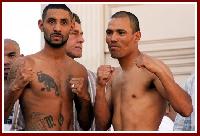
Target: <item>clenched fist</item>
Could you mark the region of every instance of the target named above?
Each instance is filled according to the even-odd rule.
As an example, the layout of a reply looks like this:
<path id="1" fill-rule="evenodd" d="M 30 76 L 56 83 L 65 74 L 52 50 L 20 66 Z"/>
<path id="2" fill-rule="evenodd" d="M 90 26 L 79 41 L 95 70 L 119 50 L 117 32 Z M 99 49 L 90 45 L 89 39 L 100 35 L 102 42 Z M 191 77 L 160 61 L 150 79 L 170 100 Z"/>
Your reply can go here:
<path id="1" fill-rule="evenodd" d="M 108 81 L 111 79 L 113 71 L 114 71 L 114 68 L 109 65 L 102 65 L 98 68 L 97 73 L 97 85 L 99 85 L 103 87 L 105 87 Z"/>
<path id="2" fill-rule="evenodd" d="M 145 54 L 142 54 L 141 52 L 141 54 L 137 59 L 136 65 L 140 68 L 140 67 L 144 67 L 145 68 L 152 73 L 156 74 L 158 71 L 162 70 L 163 67 L 161 66 L 163 65 L 161 61 L 149 56 Z"/>
<path id="3" fill-rule="evenodd" d="M 24 89 L 24 87 L 32 81 L 33 77 L 33 72 L 32 68 L 28 67 L 25 63 L 24 61 L 21 62 L 17 64 L 12 66 L 14 67 L 11 68 L 11 70 L 9 75 L 10 83 L 11 81 L 10 88 L 13 90 L 19 90 Z"/>
<path id="4" fill-rule="evenodd" d="M 84 78 L 82 77 L 78 78 L 71 78 L 69 84 L 70 82 L 70 86 L 73 93 L 74 93 L 80 98 L 88 100 L 90 99 L 89 93 L 83 91 L 84 82 Z"/>

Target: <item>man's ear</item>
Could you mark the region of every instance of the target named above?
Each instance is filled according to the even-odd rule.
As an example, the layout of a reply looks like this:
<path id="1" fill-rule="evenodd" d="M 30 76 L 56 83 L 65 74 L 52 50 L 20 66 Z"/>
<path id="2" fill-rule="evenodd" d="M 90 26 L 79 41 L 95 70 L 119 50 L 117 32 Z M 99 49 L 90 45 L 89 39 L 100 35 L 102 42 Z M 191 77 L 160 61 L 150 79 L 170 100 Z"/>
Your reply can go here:
<path id="1" fill-rule="evenodd" d="M 135 32 L 135 39 L 138 43 L 139 42 L 141 37 L 141 33 L 142 32 L 139 31 Z"/>
<path id="2" fill-rule="evenodd" d="M 38 26 L 42 33 L 43 31 L 44 33 L 43 23 L 44 22 L 40 19 L 39 21 L 38 19 Z"/>

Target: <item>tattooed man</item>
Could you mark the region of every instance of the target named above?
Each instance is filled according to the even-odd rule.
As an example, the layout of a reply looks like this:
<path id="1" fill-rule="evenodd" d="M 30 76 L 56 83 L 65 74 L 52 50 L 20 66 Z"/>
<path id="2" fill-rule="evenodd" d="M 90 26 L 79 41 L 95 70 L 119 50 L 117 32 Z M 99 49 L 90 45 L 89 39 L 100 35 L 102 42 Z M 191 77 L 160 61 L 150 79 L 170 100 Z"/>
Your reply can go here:
<path id="1" fill-rule="evenodd" d="M 25 130 L 48 130 L 52 131 L 59 130 L 73 130 L 72 124 L 73 122 L 73 99 L 75 102 L 79 123 L 83 128 L 88 129 L 90 128 L 93 118 L 93 111 L 90 96 L 87 90 L 88 83 L 87 74 L 87 70 L 80 64 L 65 55 L 65 48 L 64 46 L 68 39 L 69 33 L 74 27 L 74 23 L 71 10 L 65 4 L 50 4 L 43 10 L 42 19 L 38 21 L 38 25 L 41 31 L 44 32 L 44 36 L 45 42 L 44 49 L 37 53 L 17 60 L 12 66 L 8 78 L 10 85 L 4 96 L 5 105 L 4 108 L 5 117 L 7 118 L 16 100 L 19 99 L 25 121 Z M 79 92 L 76 92 L 76 78 L 82 78 L 83 82 L 82 89 L 78 88 Z M 73 89 L 75 93 L 72 92 Z"/>

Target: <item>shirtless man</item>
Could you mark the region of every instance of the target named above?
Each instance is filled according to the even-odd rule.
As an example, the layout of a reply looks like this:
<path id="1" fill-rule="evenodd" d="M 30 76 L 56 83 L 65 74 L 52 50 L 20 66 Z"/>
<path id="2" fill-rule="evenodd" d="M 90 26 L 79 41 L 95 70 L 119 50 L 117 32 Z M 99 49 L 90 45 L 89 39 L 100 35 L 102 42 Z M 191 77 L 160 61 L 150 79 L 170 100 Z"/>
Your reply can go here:
<path id="1" fill-rule="evenodd" d="M 18 58 L 24 55 L 20 54 L 20 49 L 19 44 L 15 41 L 11 39 L 4 39 L 4 90 L 7 90 L 9 86 L 8 81 L 8 72 L 9 74 L 11 64 Z M 19 102 L 18 100 L 14 105 L 11 115 L 9 116 L 7 120 L 4 120 L 4 130 L 22 130 L 24 126 L 23 121 L 23 117 L 20 109 Z"/>
<path id="2" fill-rule="evenodd" d="M 16 100 L 19 99 L 22 107 L 23 114 L 25 121 L 25 130 L 48 130 L 52 131 L 59 130 L 73 130 L 72 124 L 73 120 L 73 99 L 74 99 L 78 113 L 78 117 L 81 127 L 88 129 L 90 128 L 93 117 L 90 116 L 92 112 L 92 108 L 90 96 L 87 90 L 87 85 L 88 81 L 87 76 L 87 71 L 83 66 L 76 62 L 65 54 L 65 43 L 67 42 L 70 30 L 72 30 L 74 26 L 74 22 L 72 19 L 72 13 L 68 7 L 64 4 L 50 4 L 43 10 L 42 19 L 38 21 L 39 28 L 44 34 L 45 42 L 44 49 L 35 54 L 27 56 L 16 61 L 11 68 L 9 76 L 10 86 L 4 96 L 5 100 L 4 112 L 6 117 L 8 116 Z M 76 78 L 82 78 L 83 84 L 80 92 L 76 92 L 77 87 Z M 75 89 L 75 94 L 71 91 Z"/>
<path id="3" fill-rule="evenodd" d="M 138 42 L 141 36 L 138 20 L 136 16 L 129 12 L 121 11 L 114 14 L 111 18 L 106 31 L 106 41 L 112 57 L 118 59 L 120 65 L 123 71 L 117 73 L 112 71 L 115 69 L 108 65 L 99 66 L 97 73 L 97 87 L 95 103 L 95 114 L 96 126 L 98 130 L 107 130 L 112 123 L 114 130 L 158 130 L 161 121 L 166 111 L 167 102 L 168 100 L 176 112 L 177 112 L 184 116 L 188 116 L 191 114 L 192 110 L 191 98 L 174 80 L 172 75 L 167 66 L 162 62 L 158 60 L 140 52 L 138 48 Z M 108 93 L 105 93 L 105 86 L 106 88 Z M 111 84 L 106 84 L 109 80 Z"/>

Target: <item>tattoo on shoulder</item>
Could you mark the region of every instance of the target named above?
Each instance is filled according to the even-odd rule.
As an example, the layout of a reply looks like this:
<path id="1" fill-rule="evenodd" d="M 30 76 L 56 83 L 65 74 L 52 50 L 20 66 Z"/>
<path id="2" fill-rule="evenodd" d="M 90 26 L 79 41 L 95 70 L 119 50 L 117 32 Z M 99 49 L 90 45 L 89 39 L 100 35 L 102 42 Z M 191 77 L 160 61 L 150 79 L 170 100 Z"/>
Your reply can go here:
<path id="1" fill-rule="evenodd" d="M 37 72 L 38 80 L 39 82 L 44 84 L 45 87 L 48 92 L 52 90 L 50 89 L 55 89 L 55 94 L 56 96 L 60 96 L 60 91 L 57 84 L 56 83 L 52 77 L 46 74 L 41 71 L 39 72 Z"/>

